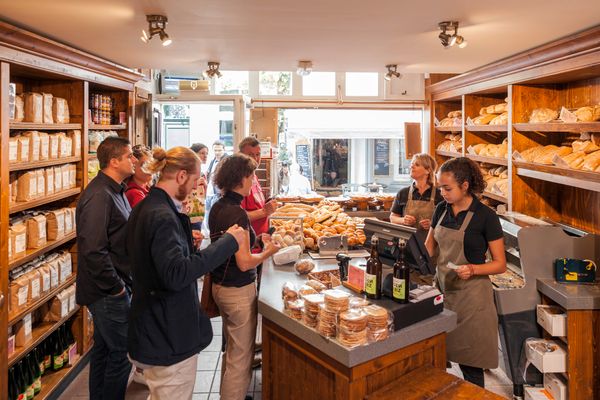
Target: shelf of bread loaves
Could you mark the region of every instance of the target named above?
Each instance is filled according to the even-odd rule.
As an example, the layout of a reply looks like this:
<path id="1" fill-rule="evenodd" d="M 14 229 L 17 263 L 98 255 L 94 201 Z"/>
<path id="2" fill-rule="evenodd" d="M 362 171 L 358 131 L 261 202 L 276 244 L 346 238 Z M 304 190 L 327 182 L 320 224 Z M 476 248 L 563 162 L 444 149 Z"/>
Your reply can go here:
<path id="1" fill-rule="evenodd" d="M 505 102 L 481 108 L 477 117 L 467 118 L 466 123 L 466 129 L 473 132 L 482 131 L 507 132 L 508 116 L 508 104 Z"/>
<path id="2" fill-rule="evenodd" d="M 338 203 L 327 200 L 323 200 L 316 206 L 294 203 L 287 204 L 279 208 L 271 217 L 270 222 L 276 229 L 272 237 L 284 247 L 295 244 L 298 240 L 296 225 L 298 224 L 295 220 L 302 218 L 301 235 L 303 235 L 303 244 L 306 249 L 316 250 L 319 237 L 341 235 L 347 236 L 349 246 L 363 245 L 367 239 L 362 227 L 365 219 L 356 217 L 350 217 L 346 214 Z"/>
<path id="3" fill-rule="evenodd" d="M 470 146 L 467 149 L 467 157 L 475 161 L 492 164 L 506 166 L 508 165 L 508 139 L 505 138 L 501 144 L 489 144 L 481 143 Z"/>
<path id="4" fill-rule="evenodd" d="M 446 118 L 442 119 L 439 123 L 435 128 L 441 132 L 461 132 L 463 123 L 462 118 L 462 111 L 458 110 L 456 111 L 452 111 L 448 113 Z"/>
<path id="5" fill-rule="evenodd" d="M 445 134 L 445 140 L 437 146 L 436 153 L 443 156 L 448 157 L 462 157 L 463 140 L 461 134 Z"/>
<path id="6" fill-rule="evenodd" d="M 568 132 L 566 133 L 600 132 L 600 105 L 591 106 L 581 107 L 577 109 L 569 109 L 562 107 L 560 112 L 554 109 L 546 108 L 540 108 L 534 109 L 530 115 L 528 123 L 518 123 L 512 124 L 517 131 L 524 132 Z"/>
<path id="7" fill-rule="evenodd" d="M 486 187 L 483 193 L 484 196 L 503 203 L 507 203 L 508 192 L 509 188 L 508 181 L 508 170 L 506 166 L 497 167 L 493 166 L 490 167 L 482 165 L 481 170 L 486 183 Z"/>

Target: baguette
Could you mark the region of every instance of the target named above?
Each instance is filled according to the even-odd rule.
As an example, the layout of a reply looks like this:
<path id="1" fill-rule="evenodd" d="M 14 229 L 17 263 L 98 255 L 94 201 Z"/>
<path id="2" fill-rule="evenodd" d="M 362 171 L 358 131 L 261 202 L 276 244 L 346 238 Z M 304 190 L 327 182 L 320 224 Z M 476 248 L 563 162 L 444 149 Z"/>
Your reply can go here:
<path id="1" fill-rule="evenodd" d="M 494 114 L 484 114 L 486 115 L 481 115 L 477 117 L 473 120 L 473 123 L 476 125 L 485 125 L 487 124 L 497 116 Z"/>
<path id="2" fill-rule="evenodd" d="M 588 171 L 595 171 L 599 166 L 600 168 L 600 151 L 596 151 L 596 152 L 591 153 L 586 156 L 582 165 L 582 169 Z"/>

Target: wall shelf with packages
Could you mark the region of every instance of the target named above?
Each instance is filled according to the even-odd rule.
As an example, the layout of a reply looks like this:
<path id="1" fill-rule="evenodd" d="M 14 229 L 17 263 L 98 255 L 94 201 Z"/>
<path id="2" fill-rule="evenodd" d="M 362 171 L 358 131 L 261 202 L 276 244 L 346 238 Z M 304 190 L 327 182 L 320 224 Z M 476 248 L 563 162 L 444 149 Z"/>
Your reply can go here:
<path id="1" fill-rule="evenodd" d="M 33 303 L 19 311 L 18 313 L 13 315 L 9 314 L 9 318 L 8 325 L 10 326 L 22 319 L 25 315 L 34 311 L 57 295 L 57 294 L 71 285 L 76 282 L 76 275 L 74 274 L 64 282 L 48 292 L 42 296 Z"/>
<path id="2" fill-rule="evenodd" d="M 508 203 L 508 198 L 488 191 L 484 191 L 482 195 L 489 198 L 505 204 Z"/>
<path id="3" fill-rule="evenodd" d="M 11 270 L 30 261 L 31 261 L 40 256 L 76 238 L 76 232 L 74 231 L 66 235 L 61 239 L 53 241 L 48 241 L 46 245 L 40 248 L 36 249 L 28 249 L 25 256 L 9 261 L 8 269 Z"/>
<path id="4" fill-rule="evenodd" d="M 45 167 L 65 164 L 78 162 L 82 160 L 81 156 L 76 156 L 72 157 L 55 159 L 39 161 L 9 164 L 9 172 L 18 171 Z"/>
<path id="5" fill-rule="evenodd" d="M 597 192 L 600 192 L 600 173 L 585 171 L 568 169 L 549 165 L 545 165 L 519 161 L 513 161 L 513 164 L 516 168 L 517 175 L 554 183 L 576 187 Z"/>
<path id="6" fill-rule="evenodd" d="M 496 132 L 507 133 L 508 131 L 508 126 L 506 125 L 466 125 L 465 129 L 468 131 L 473 132 Z"/>
<path id="7" fill-rule="evenodd" d="M 42 383 L 42 389 L 35 398 L 38 400 L 44 400 L 51 397 L 54 398 L 53 394 L 61 382 L 62 382 L 73 372 L 78 370 L 78 366 L 86 357 L 87 353 L 79 355 L 81 356 L 79 358 L 72 367 L 64 367 L 57 371 L 53 371 L 43 375 L 41 379 Z"/>
<path id="8" fill-rule="evenodd" d="M 435 129 L 441 132 L 462 132 L 463 127 L 461 126 L 436 126 Z"/>
<path id="9" fill-rule="evenodd" d="M 436 153 L 441 156 L 445 157 L 449 157 L 453 158 L 462 157 L 462 153 L 456 152 L 447 151 L 441 150 L 436 150 Z"/>
<path id="10" fill-rule="evenodd" d="M 504 166 L 508 166 L 508 160 L 505 158 L 489 157 L 485 156 L 481 156 L 474 154 L 466 154 L 466 157 L 474 161 L 490 164 Z"/>
<path id="11" fill-rule="evenodd" d="M 70 130 L 82 130 L 82 123 L 54 124 L 35 123 L 27 122 L 10 122 L 9 127 L 12 130 L 34 130 L 38 131 L 55 130 L 65 131 Z"/>
<path id="12" fill-rule="evenodd" d="M 70 312 L 63 318 L 57 322 L 42 322 L 37 326 L 32 328 L 32 339 L 26 346 L 16 347 L 15 352 L 8 360 L 8 366 L 9 368 L 20 360 L 25 356 L 33 349 L 48 337 L 62 325 L 75 315 L 79 309 L 77 305 L 74 310 Z"/>
<path id="13" fill-rule="evenodd" d="M 91 130 L 122 130 L 127 129 L 127 124 L 104 125 L 98 124 L 91 124 L 89 128 Z"/>
<path id="14" fill-rule="evenodd" d="M 11 204 L 9 208 L 9 213 L 11 214 L 40 206 L 47 204 L 70 197 L 81 193 L 82 189 L 80 187 L 78 188 L 68 189 L 52 195 L 30 201 L 24 202 L 19 202 Z"/>
<path id="15" fill-rule="evenodd" d="M 514 129 L 520 132 L 546 132 L 550 133 L 555 132 L 578 133 L 589 132 L 600 132 L 600 122 L 582 122 L 578 123 L 514 123 L 513 125 Z"/>

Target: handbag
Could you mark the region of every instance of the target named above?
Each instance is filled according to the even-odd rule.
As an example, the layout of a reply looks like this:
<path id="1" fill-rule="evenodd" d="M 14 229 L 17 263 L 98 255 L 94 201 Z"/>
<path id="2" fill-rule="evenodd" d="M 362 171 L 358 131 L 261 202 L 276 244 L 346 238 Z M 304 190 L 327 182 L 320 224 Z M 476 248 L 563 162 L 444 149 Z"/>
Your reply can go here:
<path id="1" fill-rule="evenodd" d="M 214 299 L 212 292 L 212 277 L 210 273 L 209 273 L 204 276 L 203 282 L 203 286 L 201 295 L 200 306 L 201 310 L 210 318 L 214 318 L 220 316 L 220 311 L 217 304 Z"/>
<path id="2" fill-rule="evenodd" d="M 559 282 L 580 283 L 594 283 L 596 279 L 596 264 L 590 260 L 584 260 L 565 258 L 556 259 L 554 263 L 556 280 Z"/>

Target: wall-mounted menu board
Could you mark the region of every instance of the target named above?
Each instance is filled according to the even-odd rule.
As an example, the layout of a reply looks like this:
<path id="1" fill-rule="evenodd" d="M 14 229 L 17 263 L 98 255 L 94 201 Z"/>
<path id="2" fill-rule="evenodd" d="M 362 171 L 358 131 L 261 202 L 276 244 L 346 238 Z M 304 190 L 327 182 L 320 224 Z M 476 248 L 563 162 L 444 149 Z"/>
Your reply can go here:
<path id="1" fill-rule="evenodd" d="M 312 164 L 312 160 L 311 156 L 310 147 L 308 144 L 296 144 L 296 161 L 300 166 L 302 171 L 302 175 L 312 181 L 312 170 L 311 168 Z"/>
<path id="2" fill-rule="evenodd" d="M 375 162 L 374 175 L 379 176 L 390 176 L 390 139 L 375 139 L 374 150 L 374 158 Z"/>

